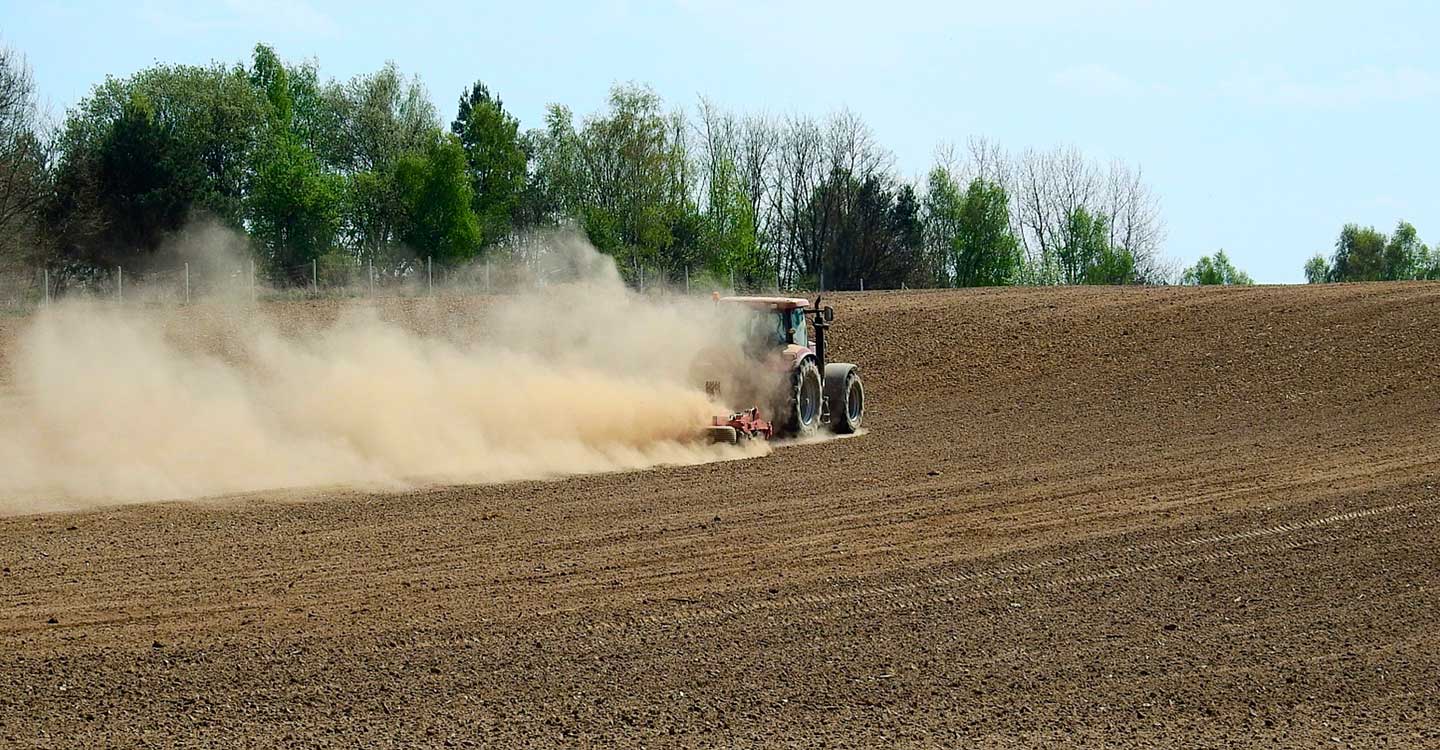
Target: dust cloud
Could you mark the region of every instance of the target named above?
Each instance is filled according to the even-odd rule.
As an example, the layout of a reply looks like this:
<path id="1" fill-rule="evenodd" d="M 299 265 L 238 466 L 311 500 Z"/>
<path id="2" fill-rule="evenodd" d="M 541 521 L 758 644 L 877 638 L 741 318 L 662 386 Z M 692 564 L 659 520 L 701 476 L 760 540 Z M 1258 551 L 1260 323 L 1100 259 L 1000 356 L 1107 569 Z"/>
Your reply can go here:
<path id="1" fill-rule="evenodd" d="M 575 238 L 554 238 L 527 290 L 496 295 L 485 314 L 442 332 L 385 320 L 369 302 L 331 302 L 344 308 L 331 324 L 296 328 L 282 310 L 267 318 L 264 308 L 230 306 L 222 323 L 196 324 L 196 307 L 119 305 L 92 301 L 63 302 L 33 315 L 9 352 L 8 381 L 0 392 L 0 513 L 14 514 L 139 501 L 207 497 L 270 489 L 340 485 L 398 489 L 438 482 L 496 482 L 712 461 L 762 454 L 768 445 L 714 446 L 695 441 L 699 427 L 734 404 L 711 403 L 696 365 L 717 352 L 739 351 L 744 324 L 705 298 L 636 294 L 624 286 L 612 263 Z"/>

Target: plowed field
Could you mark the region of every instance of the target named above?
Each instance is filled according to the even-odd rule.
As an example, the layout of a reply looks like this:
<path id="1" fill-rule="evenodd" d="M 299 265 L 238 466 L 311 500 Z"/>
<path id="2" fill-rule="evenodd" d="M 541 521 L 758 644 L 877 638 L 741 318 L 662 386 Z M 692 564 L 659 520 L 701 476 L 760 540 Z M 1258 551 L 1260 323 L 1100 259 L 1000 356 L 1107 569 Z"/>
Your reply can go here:
<path id="1" fill-rule="evenodd" d="M 310 490 L 0 519 L 0 747 L 694 746 L 699 747 L 1440 747 L 1440 441 L 1437 432 L 1440 284 L 1388 284 L 1246 289 L 1053 289 L 835 295 L 834 358 L 859 363 L 868 388 L 868 433 L 849 439 L 784 447 L 760 459 L 492 486 L 445 486 L 404 493 Z M 271 310 L 297 329 L 334 314 L 326 303 L 294 303 Z M 411 302 L 390 302 L 385 314 L 426 326 Z M 0 340 L 9 342 L 22 321 L 9 319 Z M 450 314 L 481 302 L 446 301 Z"/>

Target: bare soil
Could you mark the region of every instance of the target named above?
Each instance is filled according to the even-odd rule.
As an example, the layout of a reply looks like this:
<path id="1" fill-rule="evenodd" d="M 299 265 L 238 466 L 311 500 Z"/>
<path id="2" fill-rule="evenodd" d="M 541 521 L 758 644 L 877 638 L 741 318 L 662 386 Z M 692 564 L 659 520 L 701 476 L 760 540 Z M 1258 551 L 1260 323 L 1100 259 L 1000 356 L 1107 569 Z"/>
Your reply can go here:
<path id="1" fill-rule="evenodd" d="M 313 490 L 0 519 L 0 747 L 682 746 L 687 747 L 1440 747 L 1440 437 L 1436 436 L 1440 284 L 1391 284 L 1244 289 L 1053 289 L 835 295 L 834 358 L 860 363 L 869 394 L 868 433 L 851 439 L 785 447 L 757 460 L 494 486 L 450 486 L 397 494 Z M 427 327 L 468 314 L 465 299 L 424 311 L 396 301 L 386 313 Z M 323 302 L 271 308 L 298 329 L 334 313 Z"/>

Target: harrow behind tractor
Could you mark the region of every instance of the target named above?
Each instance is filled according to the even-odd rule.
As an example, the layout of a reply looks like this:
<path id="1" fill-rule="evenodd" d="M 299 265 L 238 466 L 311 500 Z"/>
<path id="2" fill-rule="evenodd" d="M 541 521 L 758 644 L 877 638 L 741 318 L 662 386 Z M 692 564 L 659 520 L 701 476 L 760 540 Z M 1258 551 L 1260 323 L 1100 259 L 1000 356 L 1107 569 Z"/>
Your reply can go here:
<path id="1" fill-rule="evenodd" d="M 826 362 L 826 334 L 834 318 L 833 307 L 821 307 L 818 296 L 813 306 L 804 298 L 734 296 L 717 299 L 717 303 L 744 306 L 753 317 L 748 366 L 776 370 L 777 392 L 768 395 L 771 409 L 780 419 L 778 424 L 765 418 L 759 405 L 737 413 L 715 417 L 705 431 L 712 442 L 736 443 L 743 440 L 811 436 L 823 427 L 845 435 L 859 430 L 864 416 L 864 388 L 855 364 Z M 712 398 L 719 396 L 721 384 L 712 380 L 705 385 Z M 814 331 L 813 343 L 808 334 L 807 323 Z"/>

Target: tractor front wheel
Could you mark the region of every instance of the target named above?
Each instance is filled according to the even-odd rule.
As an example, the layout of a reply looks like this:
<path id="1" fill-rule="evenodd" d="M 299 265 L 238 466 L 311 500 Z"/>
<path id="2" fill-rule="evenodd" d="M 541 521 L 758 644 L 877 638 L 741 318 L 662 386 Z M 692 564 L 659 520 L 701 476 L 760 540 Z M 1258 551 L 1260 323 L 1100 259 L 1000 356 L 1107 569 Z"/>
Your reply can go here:
<path id="1" fill-rule="evenodd" d="M 788 432 L 798 438 L 812 435 L 817 431 L 821 421 L 823 384 L 820 372 L 814 360 L 805 358 L 792 373 L 789 406 Z"/>

